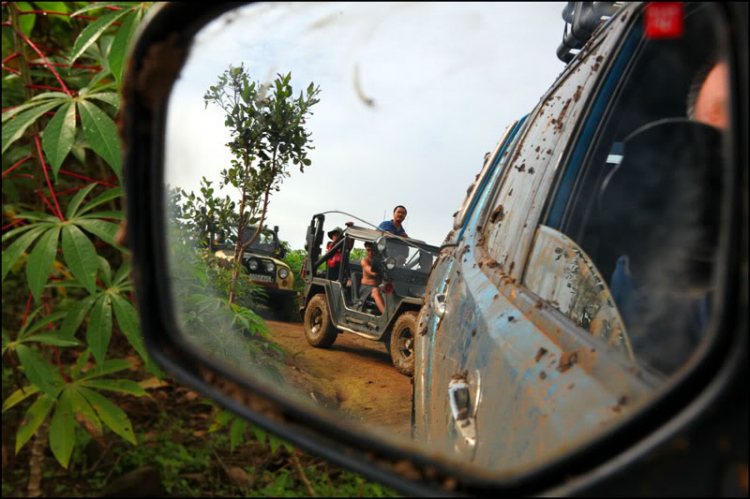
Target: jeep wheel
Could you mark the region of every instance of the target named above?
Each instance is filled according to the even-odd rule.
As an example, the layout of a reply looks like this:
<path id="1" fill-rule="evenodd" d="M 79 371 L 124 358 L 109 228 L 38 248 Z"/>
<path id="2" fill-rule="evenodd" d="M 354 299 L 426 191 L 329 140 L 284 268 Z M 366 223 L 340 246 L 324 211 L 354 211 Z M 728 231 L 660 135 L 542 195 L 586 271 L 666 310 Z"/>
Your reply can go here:
<path id="1" fill-rule="evenodd" d="M 299 310 L 297 306 L 297 300 L 295 295 L 283 295 L 275 298 L 271 303 L 271 307 L 276 317 L 280 320 L 286 322 L 299 322 L 300 317 Z"/>
<path id="2" fill-rule="evenodd" d="M 305 335 L 308 343 L 314 347 L 321 348 L 326 348 L 332 345 L 336 338 L 338 333 L 331 320 L 326 298 L 324 294 L 316 294 L 309 302 L 305 311 L 304 321 Z"/>
<path id="3" fill-rule="evenodd" d="M 390 353 L 392 361 L 397 370 L 403 374 L 408 376 L 412 376 L 414 371 L 414 344 L 417 328 L 417 312 L 409 311 L 404 313 L 399 317 L 394 326 L 391 333 L 390 344 Z"/>

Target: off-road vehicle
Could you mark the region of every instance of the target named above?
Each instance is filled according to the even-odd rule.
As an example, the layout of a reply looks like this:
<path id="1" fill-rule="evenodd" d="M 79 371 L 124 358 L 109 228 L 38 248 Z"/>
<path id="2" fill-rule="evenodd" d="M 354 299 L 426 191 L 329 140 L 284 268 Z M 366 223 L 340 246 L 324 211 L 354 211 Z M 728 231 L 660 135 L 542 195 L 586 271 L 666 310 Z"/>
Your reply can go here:
<path id="1" fill-rule="evenodd" d="M 242 259 L 242 263 L 253 283 L 263 286 L 268 295 L 268 304 L 278 318 L 284 321 L 298 320 L 297 294 L 294 288 L 294 276 L 289 266 L 283 261 L 286 251 L 280 242 L 278 235 L 279 227 L 275 225 L 272 233 L 266 227 L 252 244 L 246 248 Z M 216 256 L 223 258 L 231 259 L 233 255 L 234 243 L 229 243 L 223 249 L 216 252 Z M 249 240 L 256 231 L 256 227 L 247 227 L 242 236 L 243 241 Z"/>
<path id="2" fill-rule="evenodd" d="M 322 252 L 325 215 L 313 215 L 306 237 L 306 248 L 309 254 L 304 266 L 305 290 L 301 313 L 303 317 L 306 337 L 311 346 L 322 348 L 330 347 L 341 332 L 353 333 L 374 341 L 383 341 L 396 368 L 405 375 L 412 375 L 414 366 L 413 352 L 417 318 L 431 268 L 438 248 L 421 241 L 397 236 L 387 232 L 350 225 L 346 228 L 326 252 Z M 362 267 L 360 260 L 351 257 L 355 247 L 361 248 L 366 243 L 373 243 L 377 248 L 372 267 L 381 277 L 380 290 L 385 302 L 385 312 L 381 315 L 372 297 L 360 298 Z M 315 271 L 338 251 L 342 252 L 338 272 Z"/>

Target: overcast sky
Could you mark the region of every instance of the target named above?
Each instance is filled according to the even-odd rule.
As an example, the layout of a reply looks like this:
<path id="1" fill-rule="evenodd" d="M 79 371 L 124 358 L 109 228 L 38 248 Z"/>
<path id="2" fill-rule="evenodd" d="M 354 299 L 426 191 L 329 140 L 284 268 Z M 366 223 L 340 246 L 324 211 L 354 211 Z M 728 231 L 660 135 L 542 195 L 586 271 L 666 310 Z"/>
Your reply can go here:
<path id="1" fill-rule="evenodd" d="M 220 108 L 204 106 L 203 95 L 228 66 L 243 63 L 254 80 L 267 82 L 277 74 L 290 72 L 295 96 L 311 82 L 321 87 L 320 99 L 307 123 L 315 149 L 308 154 L 313 164 L 302 173 L 291 167 L 292 175 L 271 198 L 267 225 L 280 225 L 280 237 L 296 249 L 304 247 L 305 230 L 313 214 L 331 210 L 346 211 L 375 224 L 391 218 L 393 208 L 402 203 L 408 210 L 405 227 L 410 236 L 438 245 L 452 228 L 452 214 L 460 208 L 468 187 L 481 168 L 484 154 L 492 150 L 508 124 L 529 112 L 565 66 L 554 55 L 563 33 L 562 10 L 565 3 L 326 4 L 322 5 L 296 4 L 251 5 L 217 20 L 200 33 L 169 101 L 165 182 L 198 192 L 200 177 L 207 176 L 218 190 L 221 170 L 229 166 L 232 157 L 225 145 L 231 139 Z M 343 224 L 349 217 L 328 216 L 326 229 Z M 217 193 L 238 199 L 238 192 L 230 186 Z M 361 96 L 372 99 L 374 106 L 367 105 Z M 354 71 L 359 73 L 359 93 Z"/>

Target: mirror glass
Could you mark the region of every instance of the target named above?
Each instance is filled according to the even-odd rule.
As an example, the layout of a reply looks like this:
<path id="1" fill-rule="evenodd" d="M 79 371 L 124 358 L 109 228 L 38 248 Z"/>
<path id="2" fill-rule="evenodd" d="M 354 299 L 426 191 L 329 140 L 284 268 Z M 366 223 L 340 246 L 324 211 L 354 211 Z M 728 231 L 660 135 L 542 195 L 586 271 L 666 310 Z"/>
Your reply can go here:
<path id="1" fill-rule="evenodd" d="M 548 462 L 566 448 L 586 443 L 647 403 L 692 356 L 708 323 L 714 278 L 711 264 L 718 246 L 722 159 L 718 153 L 726 124 L 702 122 L 682 104 L 653 111 L 661 93 L 677 92 L 668 83 L 678 81 L 685 98 L 706 83 L 694 73 L 711 70 L 722 59 L 714 17 L 695 27 L 685 11 L 683 33 L 666 41 L 649 34 L 642 13 L 623 31 L 611 30 L 597 39 L 595 55 L 580 64 L 584 74 L 562 78 L 557 94 L 570 97 L 555 119 L 536 109 L 565 66 L 554 54 L 561 41 L 563 3 L 489 3 L 378 4 L 254 4 L 233 10 L 208 24 L 197 34 L 168 103 L 164 181 L 173 301 L 183 335 L 196 347 L 241 375 L 336 423 L 483 470 L 514 472 Z M 544 320 L 529 320 L 525 340 L 493 319 L 465 331 L 480 309 L 466 315 L 465 304 L 481 302 L 467 280 L 445 291 L 448 280 L 464 279 L 445 263 L 462 257 L 440 249 L 462 204 L 476 202 L 491 223 L 514 220 L 509 210 L 514 189 L 537 213 L 525 249 L 516 269 L 529 269 L 516 280 L 528 295 L 552 305 Z M 597 386 L 570 405 L 551 401 L 556 390 L 572 386 L 562 367 L 529 380 L 540 359 L 509 364 L 515 375 L 493 370 L 492 363 L 515 362 L 505 354 L 515 341 L 531 343 L 561 327 L 578 330 L 610 355 L 617 368 L 600 366 L 607 361 L 567 352 L 567 361 L 579 384 Z M 418 378 L 417 431 L 412 432 L 414 368 L 430 366 L 433 386 Z M 578 137 L 557 123 L 568 111 L 566 127 L 577 131 L 595 99 L 601 101 L 599 118 L 588 118 L 591 133 Z M 668 330 L 674 356 L 665 358 L 649 339 L 657 327 Z M 549 142 L 549 156 L 532 155 L 523 138 L 532 133 Z M 498 209 L 486 209 L 482 188 L 509 196 Z M 639 379 L 617 382 L 612 390 L 599 378 L 618 375 L 639 368 Z M 662 212 L 670 217 L 666 233 L 649 232 L 649 221 Z M 514 413 L 512 397 L 529 392 L 526 416 Z M 483 327 L 491 341 L 473 355 L 471 341 Z M 481 188 L 472 189 L 487 160 L 495 164 Z M 692 294 L 676 297 L 665 281 L 689 287 Z M 536 172 L 539 182 L 514 182 L 514 174 Z M 470 213 L 465 221 L 472 238 L 482 230 Z M 551 422 L 540 433 L 524 423 L 542 427 L 546 404 Z M 686 175 L 658 166 L 671 161 L 691 174 Z M 507 126 L 532 113 L 499 143 Z M 684 143 L 704 144 L 686 158 Z M 597 86 L 601 79 L 618 67 L 608 86 Z M 715 53 L 693 51 L 699 39 Z M 504 396 L 493 381 L 493 372 L 503 380 Z M 577 292 L 589 284 L 598 289 L 587 296 Z M 493 232 L 483 240 L 492 257 Z M 728 96 L 726 78 L 715 83 Z M 586 157 L 570 159 L 576 146 Z M 514 421 L 515 438 L 503 418 Z"/>

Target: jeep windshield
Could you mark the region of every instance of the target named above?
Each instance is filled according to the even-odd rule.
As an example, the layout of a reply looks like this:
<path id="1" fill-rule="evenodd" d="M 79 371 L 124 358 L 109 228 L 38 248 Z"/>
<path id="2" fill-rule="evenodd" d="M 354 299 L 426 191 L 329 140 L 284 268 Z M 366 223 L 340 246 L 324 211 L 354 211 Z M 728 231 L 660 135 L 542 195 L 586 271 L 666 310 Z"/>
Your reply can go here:
<path id="1" fill-rule="evenodd" d="M 430 272 L 434 259 L 438 252 L 438 248 L 417 240 L 409 240 L 404 238 L 389 236 L 384 236 L 378 240 L 378 249 L 381 254 L 386 267 L 390 269 L 406 269 L 415 271 L 426 275 Z"/>
<path id="2" fill-rule="evenodd" d="M 245 248 L 245 253 L 256 253 L 265 254 L 271 256 L 275 256 L 280 248 L 280 244 L 275 234 L 271 232 L 262 232 L 249 247 Z M 257 228 L 251 227 L 244 230 L 243 233 L 243 242 L 247 241 L 252 238 Z"/>

